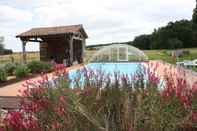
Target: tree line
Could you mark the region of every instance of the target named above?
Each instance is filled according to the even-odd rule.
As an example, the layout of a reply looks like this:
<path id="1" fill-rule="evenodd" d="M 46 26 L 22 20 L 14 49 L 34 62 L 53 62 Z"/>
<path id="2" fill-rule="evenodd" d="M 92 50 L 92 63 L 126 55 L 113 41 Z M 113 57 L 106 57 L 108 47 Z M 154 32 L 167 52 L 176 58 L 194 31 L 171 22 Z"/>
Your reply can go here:
<path id="1" fill-rule="evenodd" d="M 135 37 L 134 41 L 126 43 L 131 44 L 141 49 L 169 49 L 186 48 L 190 48 L 197 47 L 197 4 L 196 7 L 193 12 L 192 20 L 182 20 L 174 22 L 169 22 L 167 25 L 167 26 L 159 28 L 160 29 L 155 29 L 153 33 L 148 35 L 146 34 Z"/>
<path id="2" fill-rule="evenodd" d="M 167 26 L 159 28 L 160 29 L 155 29 L 153 33 L 148 35 L 142 35 L 135 37 L 134 41 L 129 44 L 131 44 L 141 49 L 169 49 L 186 48 L 190 48 L 195 47 L 195 44 L 193 40 L 193 34 L 192 25 L 192 21 L 186 20 L 182 20 L 174 22 L 169 22 L 167 25 Z"/>
<path id="3" fill-rule="evenodd" d="M 119 43 L 102 44 L 96 45 L 88 46 L 88 48 L 100 47 L 104 45 L 119 44 L 125 44 L 132 45 L 140 49 L 146 50 L 155 49 L 171 49 L 186 48 L 190 48 L 197 47 L 197 12 L 194 16 L 193 14 L 193 20 L 182 20 L 174 22 L 169 22 L 166 26 L 155 29 L 154 30 L 152 34 L 145 34 L 138 36 L 135 37 L 133 41 L 131 41 Z"/>
<path id="4" fill-rule="evenodd" d="M 186 48 L 190 48 L 197 47 L 197 34 L 195 29 L 197 28 L 197 20 L 181 20 L 179 21 L 173 22 L 169 22 L 166 26 L 158 28 L 159 29 L 154 29 L 153 33 L 149 34 L 145 34 L 141 35 L 135 37 L 133 41 L 124 42 L 120 43 L 116 42 L 118 43 L 103 44 L 95 45 L 88 46 L 87 48 L 91 48 L 102 47 L 103 45 L 108 46 L 106 45 L 117 44 L 126 44 L 134 46 L 140 49 L 146 50 L 157 49 L 171 49 Z M 196 14 L 192 16 L 196 18 L 194 19 L 197 19 L 196 12 Z"/>

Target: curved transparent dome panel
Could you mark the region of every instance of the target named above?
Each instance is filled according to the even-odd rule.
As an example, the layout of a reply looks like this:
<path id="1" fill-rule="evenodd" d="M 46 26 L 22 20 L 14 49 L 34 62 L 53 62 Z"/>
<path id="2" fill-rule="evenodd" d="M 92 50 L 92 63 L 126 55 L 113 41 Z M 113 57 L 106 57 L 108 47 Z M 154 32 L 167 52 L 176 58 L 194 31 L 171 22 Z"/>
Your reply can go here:
<path id="1" fill-rule="evenodd" d="M 148 57 L 140 50 L 132 46 L 123 44 L 115 44 L 117 45 L 112 45 L 104 47 L 95 53 L 89 60 L 89 62 L 131 62 L 144 61 L 148 60 Z"/>

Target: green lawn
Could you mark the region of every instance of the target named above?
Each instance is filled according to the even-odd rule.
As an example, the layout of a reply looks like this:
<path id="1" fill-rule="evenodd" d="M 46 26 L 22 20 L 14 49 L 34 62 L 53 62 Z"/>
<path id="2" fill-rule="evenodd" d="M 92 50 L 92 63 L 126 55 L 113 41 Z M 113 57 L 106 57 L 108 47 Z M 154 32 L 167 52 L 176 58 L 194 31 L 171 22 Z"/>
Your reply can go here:
<path id="1" fill-rule="evenodd" d="M 192 69 L 197 72 L 197 68 Z"/>
<path id="2" fill-rule="evenodd" d="M 172 64 L 177 64 L 175 63 L 180 61 L 187 60 L 192 60 L 197 59 L 197 48 L 194 48 L 190 49 L 183 49 L 185 50 L 189 50 L 190 52 L 190 54 L 188 55 L 186 55 L 182 57 L 175 59 L 172 57 L 171 58 L 170 52 L 173 50 L 148 50 L 144 51 L 147 56 L 148 56 L 150 60 L 162 60 Z M 197 68 L 192 69 L 197 72 Z"/>
<path id="3" fill-rule="evenodd" d="M 147 56 L 148 56 L 149 60 L 161 60 L 166 61 L 166 62 L 175 64 L 176 62 L 177 61 L 173 59 L 170 55 L 165 52 L 167 51 L 162 50 L 164 51 L 160 50 L 151 50 L 147 51 L 144 51 Z"/>
<path id="4" fill-rule="evenodd" d="M 176 62 L 176 61 L 191 60 L 197 59 L 197 48 L 192 48 L 194 49 L 183 49 L 185 50 L 189 50 L 190 52 L 190 54 L 188 55 L 186 55 L 182 57 L 176 59 L 176 60 L 171 57 L 170 52 L 173 50 L 148 50 L 144 51 L 147 56 L 148 56 L 150 60 L 163 60 L 170 63 L 175 64 Z"/>

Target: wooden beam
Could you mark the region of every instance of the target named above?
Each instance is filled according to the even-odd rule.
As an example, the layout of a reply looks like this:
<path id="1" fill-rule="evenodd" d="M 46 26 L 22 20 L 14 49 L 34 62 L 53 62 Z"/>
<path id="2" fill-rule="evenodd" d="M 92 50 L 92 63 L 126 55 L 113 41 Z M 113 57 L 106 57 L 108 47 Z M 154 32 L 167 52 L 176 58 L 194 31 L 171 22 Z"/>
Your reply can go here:
<path id="1" fill-rule="evenodd" d="M 22 58 L 23 56 L 22 60 L 23 64 L 26 64 L 27 60 L 26 59 L 26 44 L 27 42 L 26 41 L 22 41 Z"/>
<path id="2" fill-rule="evenodd" d="M 42 38 L 37 37 L 33 38 L 23 37 L 20 38 L 22 42 L 23 41 L 34 42 L 44 42 L 42 39 Z"/>
<path id="3" fill-rule="evenodd" d="M 41 43 L 45 41 L 37 40 L 27 40 L 30 42 L 40 42 Z"/>

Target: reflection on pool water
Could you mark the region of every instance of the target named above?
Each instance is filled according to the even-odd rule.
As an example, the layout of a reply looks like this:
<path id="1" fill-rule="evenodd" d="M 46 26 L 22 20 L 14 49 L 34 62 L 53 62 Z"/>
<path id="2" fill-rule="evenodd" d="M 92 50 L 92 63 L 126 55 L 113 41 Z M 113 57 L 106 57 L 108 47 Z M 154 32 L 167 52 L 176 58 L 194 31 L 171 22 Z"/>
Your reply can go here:
<path id="1" fill-rule="evenodd" d="M 75 87 L 76 81 L 77 80 L 79 85 L 82 86 L 84 85 L 85 78 L 84 75 L 84 69 L 87 69 L 87 72 L 91 71 L 95 73 L 93 74 L 98 74 L 100 72 L 104 73 L 105 75 L 109 75 L 113 78 L 114 73 L 118 73 L 120 76 L 125 75 L 126 75 L 130 78 L 138 72 L 143 68 L 143 63 L 141 62 L 134 62 L 130 63 L 92 63 L 88 64 L 83 68 L 79 70 L 73 70 L 69 72 L 69 78 L 71 82 L 71 87 Z"/>

